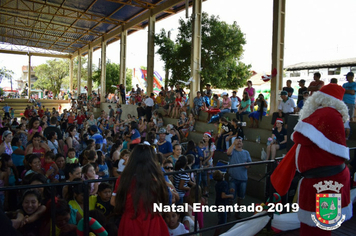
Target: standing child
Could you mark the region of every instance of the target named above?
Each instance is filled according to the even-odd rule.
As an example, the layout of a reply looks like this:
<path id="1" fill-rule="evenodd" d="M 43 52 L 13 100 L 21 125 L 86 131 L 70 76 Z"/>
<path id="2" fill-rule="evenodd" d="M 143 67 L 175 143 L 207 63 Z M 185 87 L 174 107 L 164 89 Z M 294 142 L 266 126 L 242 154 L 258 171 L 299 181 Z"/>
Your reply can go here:
<path id="1" fill-rule="evenodd" d="M 87 164 L 83 167 L 82 172 L 83 180 L 98 179 L 98 175 L 96 175 L 95 169 L 93 165 L 91 164 Z M 98 188 L 99 183 L 97 182 L 93 183 L 90 183 L 90 195 L 94 195 L 97 194 Z"/>
<path id="2" fill-rule="evenodd" d="M 189 233 L 189 232 L 185 227 L 179 220 L 180 218 L 180 214 L 175 212 L 167 212 L 163 214 L 163 217 L 168 227 L 168 230 L 171 236 L 181 235 L 182 234 Z"/>
<path id="3" fill-rule="evenodd" d="M 109 216 L 112 212 L 114 207 L 110 204 L 110 202 L 112 195 L 112 187 L 110 184 L 106 183 L 100 183 L 99 187 L 98 188 L 98 193 L 97 200 L 95 205 L 95 209 L 97 209 L 101 211 L 105 216 Z"/>
<path id="4" fill-rule="evenodd" d="M 233 189 L 229 190 L 229 186 L 227 182 L 223 180 L 223 175 L 221 171 L 220 170 L 216 170 L 213 174 L 213 179 L 217 182 L 215 186 L 216 197 L 215 204 L 217 206 L 225 206 L 229 204 L 228 199 L 233 199 L 234 195 L 229 193 L 233 191 Z M 218 224 L 225 224 L 227 221 L 227 212 L 218 212 Z M 215 235 L 220 235 L 220 229 L 216 229 L 214 236 Z"/>
<path id="5" fill-rule="evenodd" d="M 109 170 L 108 166 L 105 161 L 105 157 L 102 151 L 97 151 L 97 155 L 98 157 L 96 161 L 97 164 L 99 169 L 98 174 L 101 178 L 109 178 Z"/>

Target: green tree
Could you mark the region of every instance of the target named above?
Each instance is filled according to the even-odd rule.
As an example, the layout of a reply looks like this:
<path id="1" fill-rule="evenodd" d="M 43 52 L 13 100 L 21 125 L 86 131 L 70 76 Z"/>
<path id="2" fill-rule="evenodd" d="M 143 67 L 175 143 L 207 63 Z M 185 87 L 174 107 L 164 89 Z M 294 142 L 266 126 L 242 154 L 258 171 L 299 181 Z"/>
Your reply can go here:
<path id="1" fill-rule="evenodd" d="M 115 63 L 111 63 L 109 59 L 106 64 L 106 90 L 108 93 L 112 93 L 116 90 L 115 89 L 112 85 L 119 85 L 120 75 L 120 65 Z M 132 89 L 132 70 L 130 69 L 126 69 L 126 89 L 127 91 Z M 100 85 L 101 77 L 101 69 L 98 68 L 98 69 L 93 72 L 93 82 L 95 82 L 98 86 Z"/>
<path id="2" fill-rule="evenodd" d="M 87 87 L 88 71 L 88 67 L 87 61 L 88 61 L 87 57 L 82 57 L 81 60 L 81 86 L 83 89 L 86 85 Z M 78 85 L 77 79 L 78 75 L 78 61 L 77 57 L 73 59 L 73 89 L 77 89 Z M 68 77 L 64 78 L 63 83 L 63 87 L 66 87 L 64 88 L 69 89 L 70 79 L 69 75 Z M 94 67 L 91 69 L 94 70 Z"/>
<path id="3" fill-rule="evenodd" d="M 6 69 L 6 67 L 2 67 L 1 69 L 0 67 L 0 84 L 5 77 L 11 84 L 11 90 L 13 90 L 12 84 L 12 80 L 14 72 L 11 70 Z"/>
<path id="4" fill-rule="evenodd" d="M 55 59 L 51 60 L 47 60 L 45 64 L 38 65 L 35 69 L 35 74 L 38 79 L 34 84 L 34 88 L 40 89 L 42 90 L 47 89 L 52 91 L 55 97 L 58 93 L 59 93 L 62 86 L 63 81 L 69 74 L 69 60 Z"/>
<path id="5" fill-rule="evenodd" d="M 242 87 L 250 76 L 250 65 L 246 65 L 239 61 L 243 53 L 243 46 L 246 42 L 244 36 L 236 22 L 230 25 L 213 15 L 210 18 L 207 13 L 203 13 L 202 22 L 202 38 L 201 61 L 201 89 L 208 83 L 218 88 L 235 88 Z M 166 67 L 172 71 L 169 83 L 176 83 L 178 79 L 187 81 L 190 78 L 191 70 L 192 25 L 191 19 L 185 21 L 180 18 L 177 38 L 174 43 L 168 36 L 163 28 L 160 33 L 155 36 L 155 44 L 160 47 L 157 52 L 166 63 Z"/>

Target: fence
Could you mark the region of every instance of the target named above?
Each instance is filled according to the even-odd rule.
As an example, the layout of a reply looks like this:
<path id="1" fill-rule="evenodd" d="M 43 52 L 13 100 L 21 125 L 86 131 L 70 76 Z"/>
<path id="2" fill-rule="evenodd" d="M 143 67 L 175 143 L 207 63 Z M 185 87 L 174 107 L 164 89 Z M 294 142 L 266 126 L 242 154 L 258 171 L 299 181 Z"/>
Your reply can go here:
<path id="1" fill-rule="evenodd" d="M 87 180 L 80 182 L 72 182 L 52 183 L 48 184 L 28 185 L 22 185 L 3 188 L 0 188 L 0 191 L 6 191 L 27 189 L 34 188 L 50 188 L 51 196 L 51 227 L 55 230 L 55 211 L 52 209 L 55 209 L 55 201 L 56 187 L 60 186 L 71 185 L 83 185 L 84 189 L 88 189 L 90 183 L 97 182 L 104 182 L 103 179 L 98 179 L 94 180 Z M 179 173 L 190 173 L 194 172 L 196 175 L 196 183 L 200 183 L 200 174 L 208 171 L 213 170 L 228 169 L 236 167 L 259 165 L 263 165 L 268 164 L 268 171 L 265 178 L 269 179 L 269 173 L 272 173 L 276 166 L 278 161 L 283 158 L 277 158 L 274 160 L 260 161 L 241 164 L 218 166 L 200 169 L 196 169 L 181 171 L 177 172 L 165 173 L 165 175 L 173 175 Z M 266 213 L 255 217 L 249 217 L 219 225 L 214 226 L 197 230 L 197 217 L 195 217 L 195 225 L 194 232 L 185 234 L 183 235 L 192 235 L 232 225 L 240 222 L 247 221 L 268 215 L 270 215 L 272 220 L 273 213 Z M 83 216 L 84 236 L 89 236 L 89 191 L 84 191 L 83 208 Z M 273 196 L 273 187 L 268 180 L 266 188 L 268 191 L 268 195 L 272 200 Z M 105 179 L 105 182 L 114 181 L 118 178 L 113 177 Z M 199 188 L 196 188 L 196 202 L 198 202 L 199 190 Z M 52 230 L 52 236 L 56 236 L 56 231 Z"/>

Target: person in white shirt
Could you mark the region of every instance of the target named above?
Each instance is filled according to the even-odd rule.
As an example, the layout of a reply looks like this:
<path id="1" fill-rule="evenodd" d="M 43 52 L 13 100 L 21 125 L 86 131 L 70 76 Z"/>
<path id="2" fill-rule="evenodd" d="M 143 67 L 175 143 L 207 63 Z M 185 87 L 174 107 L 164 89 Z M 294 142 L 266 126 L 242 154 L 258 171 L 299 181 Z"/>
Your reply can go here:
<path id="1" fill-rule="evenodd" d="M 152 109 L 154 105 L 154 101 L 153 99 L 154 95 L 155 94 L 151 93 L 151 96 L 145 99 L 144 104 L 145 102 L 146 108 L 146 116 L 147 122 L 150 122 L 152 115 Z"/>
<path id="2" fill-rule="evenodd" d="M 280 95 L 282 99 L 278 107 L 278 111 L 273 113 L 271 124 L 274 125 L 276 121 L 277 118 L 281 118 L 284 117 L 284 123 L 286 126 L 288 122 L 288 118 L 289 114 L 294 114 L 296 110 L 296 105 L 293 99 L 288 97 L 288 93 L 286 91 L 282 91 Z"/>

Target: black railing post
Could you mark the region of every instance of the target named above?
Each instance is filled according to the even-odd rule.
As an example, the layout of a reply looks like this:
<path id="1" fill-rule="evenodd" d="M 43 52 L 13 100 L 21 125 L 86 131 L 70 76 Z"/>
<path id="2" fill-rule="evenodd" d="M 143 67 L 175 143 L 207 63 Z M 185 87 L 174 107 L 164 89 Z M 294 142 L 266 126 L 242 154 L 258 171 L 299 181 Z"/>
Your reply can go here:
<path id="1" fill-rule="evenodd" d="M 90 190 L 89 185 L 87 181 L 83 181 L 82 185 L 83 187 L 83 223 L 84 231 L 83 229 L 84 236 L 89 236 L 89 192 Z"/>
<path id="2" fill-rule="evenodd" d="M 200 199 L 199 198 L 199 187 L 200 179 L 202 171 L 201 169 L 196 169 L 196 181 L 195 198 L 195 203 L 199 202 L 202 200 Z M 198 214 L 195 212 L 193 212 L 194 216 L 195 216 L 194 221 L 195 222 L 194 229 L 194 233 L 198 232 L 197 231 L 198 221 Z"/>
<path id="3" fill-rule="evenodd" d="M 56 236 L 56 226 L 55 222 L 56 222 L 55 218 L 56 216 L 55 211 L 56 207 L 55 196 L 56 191 L 55 186 L 52 186 L 50 187 L 51 191 L 51 220 L 52 236 Z"/>

